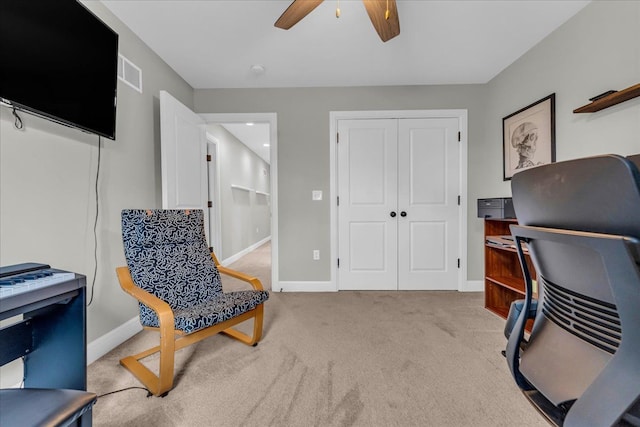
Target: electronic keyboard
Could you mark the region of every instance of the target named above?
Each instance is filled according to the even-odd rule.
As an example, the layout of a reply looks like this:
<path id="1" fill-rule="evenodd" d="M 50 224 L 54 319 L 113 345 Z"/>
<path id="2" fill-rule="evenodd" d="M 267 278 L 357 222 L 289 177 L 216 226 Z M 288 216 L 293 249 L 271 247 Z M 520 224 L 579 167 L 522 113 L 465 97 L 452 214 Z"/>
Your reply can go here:
<path id="1" fill-rule="evenodd" d="M 22 293 L 39 288 L 49 286 L 75 278 L 75 273 L 52 269 L 49 265 L 36 263 L 24 263 L 10 266 L 0 267 L 0 299 Z"/>

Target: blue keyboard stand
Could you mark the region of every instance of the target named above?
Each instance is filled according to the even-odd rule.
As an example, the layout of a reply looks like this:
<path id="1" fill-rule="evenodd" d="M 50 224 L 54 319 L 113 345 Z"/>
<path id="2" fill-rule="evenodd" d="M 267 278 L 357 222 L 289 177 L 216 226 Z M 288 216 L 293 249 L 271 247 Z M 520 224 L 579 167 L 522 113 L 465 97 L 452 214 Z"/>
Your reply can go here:
<path id="1" fill-rule="evenodd" d="M 31 284 L 14 293 L 7 290 L 0 292 L 0 321 L 21 314 L 24 319 L 0 329 L 0 365 L 20 357 L 24 357 L 24 388 L 60 388 L 86 390 L 87 385 L 86 376 L 86 276 L 53 269 L 47 269 L 59 275 L 59 280 L 46 280 L 39 284 Z M 1 271 L 6 272 L 10 267 L 4 267 Z M 17 276 L 9 275 L 3 279 Z"/>

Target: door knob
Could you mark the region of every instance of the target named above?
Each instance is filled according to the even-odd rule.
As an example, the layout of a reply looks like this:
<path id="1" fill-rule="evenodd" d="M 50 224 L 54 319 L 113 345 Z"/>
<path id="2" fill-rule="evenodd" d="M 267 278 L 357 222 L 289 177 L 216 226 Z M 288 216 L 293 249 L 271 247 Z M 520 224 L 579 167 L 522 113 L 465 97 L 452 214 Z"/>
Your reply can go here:
<path id="1" fill-rule="evenodd" d="M 390 213 L 390 216 L 393 217 L 391 218 L 396 217 L 396 213 L 397 212 L 393 211 Z"/>
<path id="2" fill-rule="evenodd" d="M 401 217 L 406 217 L 407 215 L 408 214 L 404 211 L 403 211 L 400 213 Z"/>

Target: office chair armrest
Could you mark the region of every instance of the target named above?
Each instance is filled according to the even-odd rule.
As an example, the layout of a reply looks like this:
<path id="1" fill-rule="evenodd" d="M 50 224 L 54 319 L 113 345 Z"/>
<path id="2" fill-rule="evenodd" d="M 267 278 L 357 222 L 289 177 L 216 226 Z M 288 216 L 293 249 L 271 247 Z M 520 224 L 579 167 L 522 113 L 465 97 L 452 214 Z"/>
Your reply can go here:
<path id="1" fill-rule="evenodd" d="M 509 339 L 512 331 L 525 303 L 525 299 L 519 299 L 521 300 L 516 300 L 511 303 L 504 329 L 505 338 Z M 532 299 L 528 314 L 527 315 L 527 319 L 535 319 L 537 312 L 537 300 Z"/>
<path id="2" fill-rule="evenodd" d="M 219 262 L 215 254 L 211 252 L 212 259 L 213 259 L 216 266 L 220 273 L 224 274 L 237 279 L 248 283 L 256 290 L 264 290 L 264 289 L 259 279 L 226 267 L 222 266 Z"/>
<path id="3" fill-rule="evenodd" d="M 169 304 L 152 294 L 136 286 L 133 281 L 128 267 L 125 266 L 116 268 L 118 278 L 121 288 L 127 293 L 156 312 L 160 325 L 171 325 L 171 331 L 174 327 L 174 317 L 173 312 Z"/>

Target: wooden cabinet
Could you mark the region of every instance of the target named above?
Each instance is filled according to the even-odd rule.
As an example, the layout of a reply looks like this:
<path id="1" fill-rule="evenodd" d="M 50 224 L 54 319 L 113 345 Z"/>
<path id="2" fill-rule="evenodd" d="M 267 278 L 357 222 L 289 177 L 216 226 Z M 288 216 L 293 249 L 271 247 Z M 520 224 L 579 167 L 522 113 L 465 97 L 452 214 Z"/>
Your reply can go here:
<path id="1" fill-rule="evenodd" d="M 511 236 L 509 225 L 518 223 L 516 219 L 492 219 L 486 218 L 484 222 L 485 252 L 485 308 L 505 319 L 507 315 L 512 301 L 523 298 L 525 293 L 524 280 L 522 271 L 515 245 L 507 239 L 501 240 L 494 237 Z M 526 255 L 527 264 L 534 280 L 536 279 L 536 273 L 530 258 Z M 527 329 L 530 330 L 531 324 L 527 324 Z M 534 285 L 534 294 L 536 290 Z"/>

